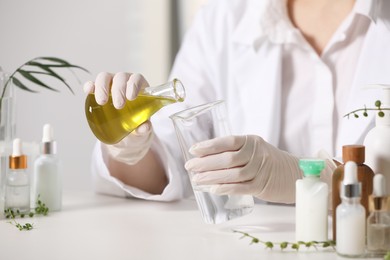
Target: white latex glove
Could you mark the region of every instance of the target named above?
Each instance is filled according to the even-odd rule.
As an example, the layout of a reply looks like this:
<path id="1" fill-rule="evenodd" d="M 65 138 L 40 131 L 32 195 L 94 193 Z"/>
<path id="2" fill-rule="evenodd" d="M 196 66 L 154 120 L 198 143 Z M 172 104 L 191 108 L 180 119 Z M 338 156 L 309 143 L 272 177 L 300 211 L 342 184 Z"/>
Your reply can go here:
<path id="1" fill-rule="evenodd" d="M 295 183 L 297 179 L 302 178 L 302 174 L 298 164 L 299 159 L 296 157 L 278 149 L 266 142 L 262 138 L 252 135 L 247 136 L 230 136 L 213 139 L 198 143 L 194 145 L 190 148 L 190 153 L 197 157 L 186 161 L 185 168 L 189 171 L 195 173 L 192 179 L 193 183 L 197 185 L 213 185 L 210 191 L 217 194 L 250 194 L 260 199 L 273 202 L 288 203 L 295 203 Z"/>
<path id="2" fill-rule="evenodd" d="M 99 105 L 103 105 L 108 101 L 110 93 L 112 97 L 114 107 L 119 109 L 124 107 L 126 100 L 134 100 L 141 90 L 149 86 L 148 83 L 142 75 L 122 72 L 114 74 L 103 72 L 97 75 L 95 82 L 89 81 L 84 84 L 84 92 L 88 94 L 94 92 L 96 101 Z M 132 132 L 118 143 L 113 145 L 108 145 L 104 144 L 110 156 L 117 160 L 131 165 L 135 164 L 144 157 L 150 148 L 154 136 L 151 122 L 148 120 Z"/>

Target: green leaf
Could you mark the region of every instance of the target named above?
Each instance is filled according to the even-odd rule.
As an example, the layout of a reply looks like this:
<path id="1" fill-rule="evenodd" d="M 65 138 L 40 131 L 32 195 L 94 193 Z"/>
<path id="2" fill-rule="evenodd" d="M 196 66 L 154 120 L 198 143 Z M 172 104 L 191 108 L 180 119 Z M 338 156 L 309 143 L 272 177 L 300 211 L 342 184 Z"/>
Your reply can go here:
<path id="1" fill-rule="evenodd" d="M 31 93 L 36 93 L 36 91 L 32 90 L 27 87 L 19 80 L 15 77 L 13 77 L 12 81 L 14 84 L 16 86 L 26 91 L 33 92 Z"/>
<path id="2" fill-rule="evenodd" d="M 291 247 L 293 249 L 297 250 L 298 251 L 300 246 L 299 245 L 298 243 L 293 243 Z"/>
<path id="3" fill-rule="evenodd" d="M 266 242 L 265 243 L 266 248 L 268 248 L 272 249 L 274 246 L 272 242 L 268 241 Z"/>
<path id="4" fill-rule="evenodd" d="M 287 248 L 288 244 L 288 242 L 282 242 L 281 244 L 280 242 L 280 247 L 282 250 L 286 248 Z"/>
<path id="5" fill-rule="evenodd" d="M 47 72 L 47 75 L 56 78 L 61 81 L 64 85 L 66 85 L 69 90 L 70 90 L 73 95 L 75 93 L 65 80 L 64 78 L 63 78 L 58 74 L 50 68 L 50 65 L 40 64 L 42 63 L 35 62 L 31 61 L 33 62 L 29 62 L 29 66 L 34 66 L 39 68 Z"/>
<path id="6" fill-rule="evenodd" d="M 82 70 L 88 73 L 90 72 L 84 68 L 80 66 L 74 65 L 63 59 L 62 59 L 55 57 L 39 57 L 36 59 L 45 60 L 46 60 L 59 63 L 59 65 L 52 65 L 50 66 L 57 67 L 62 67 L 77 68 Z"/>
<path id="7" fill-rule="evenodd" d="M 30 72 L 23 70 L 20 69 L 18 72 L 24 77 L 28 80 L 34 83 L 50 90 L 58 92 L 59 91 L 51 87 L 44 83 L 40 80 L 31 74 Z"/>

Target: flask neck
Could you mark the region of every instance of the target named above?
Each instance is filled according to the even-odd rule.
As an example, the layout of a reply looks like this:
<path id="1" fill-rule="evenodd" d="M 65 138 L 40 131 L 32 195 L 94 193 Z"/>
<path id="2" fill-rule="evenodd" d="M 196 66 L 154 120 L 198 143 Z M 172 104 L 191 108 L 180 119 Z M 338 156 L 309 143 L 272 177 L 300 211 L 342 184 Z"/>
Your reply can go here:
<path id="1" fill-rule="evenodd" d="M 185 97 L 185 92 L 184 87 L 180 80 L 176 79 L 173 79 L 173 80 L 164 84 L 157 86 L 153 86 L 145 88 L 140 94 L 154 96 L 167 97 L 175 100 L 179 102 L 180 102 L 184 101 Z"/>

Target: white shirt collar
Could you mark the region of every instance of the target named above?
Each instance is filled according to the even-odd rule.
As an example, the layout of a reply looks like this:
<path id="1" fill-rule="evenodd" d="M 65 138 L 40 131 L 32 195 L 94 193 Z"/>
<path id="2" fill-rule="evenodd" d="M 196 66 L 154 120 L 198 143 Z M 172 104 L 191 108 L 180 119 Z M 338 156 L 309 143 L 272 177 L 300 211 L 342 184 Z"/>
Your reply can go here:
<path id="1" fill-rule="evenodd" d="M 292 24 L 287 13 L 287 0 L 260 0 L 262 1 L 255 0 L 253 8 L 248 9 L 246 14 L 237 26 L 233 36 L 234 41 L 237 42 L 249 44 L 253 44 L 255 49 L 258 42 L 267 37 L 271 42 L 279 44 L 287 43 L 292 41 L 297 30 Z M 378 0 L 356 0 L 356 2 L 352 12 L 363 15 L 376 23 L 378 11 Z"/>
<path id="2" fill-rule="evenodd" d="M 356 1 L 353 12 L 363 15 L 367 17 L 375 23 L 376 23 L 377 19 L 378 11 L 378 6 L 379 6 L 377 2 L 379 0 L 356 0 Z"/>

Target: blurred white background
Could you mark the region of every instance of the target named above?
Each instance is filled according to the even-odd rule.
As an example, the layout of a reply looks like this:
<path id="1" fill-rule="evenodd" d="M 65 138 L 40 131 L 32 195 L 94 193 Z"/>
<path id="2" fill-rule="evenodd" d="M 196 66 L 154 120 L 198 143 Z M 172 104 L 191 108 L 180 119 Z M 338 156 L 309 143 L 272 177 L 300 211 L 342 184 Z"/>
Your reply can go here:
<path id="1" fill-rule="evenodd" d="M 121 71 L 139 72 L 145 75 L 151 85 L 163 83 L 167 80 L 174 56 L 180 44 L 180 40 L 190 24 L 194 15 L 199 7 L 206 0 L 69 0 L 65 1 L 53 0 L 0 0 L 0 65 L 6 72 L 12 72 L 28 60 L 40 56 L 52 56 L 62 58 L 89 70 L 90 74 L 76 70 L 80 83 L 70 74 L 62 70 L 57 71 L 66 75 L 69 83 L 75 92 L 75 96 L 58 81 L 48 81 L 61 92 L 53 92 L 31 86 L 40 93 L 30 93 L 16 89 L 16 136 L 27 142 L 40 142 L 44 123 L 53 124 L 55 138 L 58 144 L 58 153 L 63 165 L 64 188 L 74 190 L 91 189 L 90 174 L 90 158 L 95 139 L 88 127 L 84 113 L 84 104 L 85 96 L 82 90 L 82 84 L 88 80 L 93 80 L 100 71 L 116 72 Z"/>

